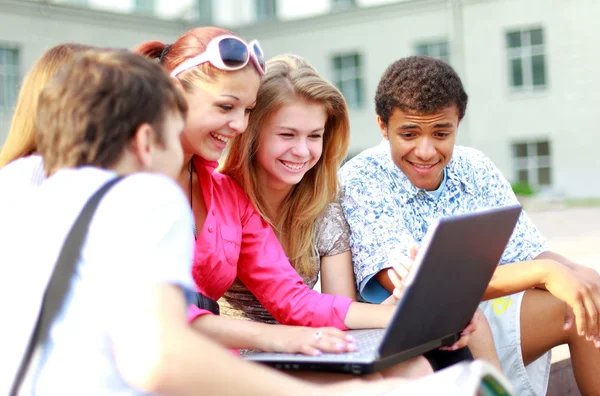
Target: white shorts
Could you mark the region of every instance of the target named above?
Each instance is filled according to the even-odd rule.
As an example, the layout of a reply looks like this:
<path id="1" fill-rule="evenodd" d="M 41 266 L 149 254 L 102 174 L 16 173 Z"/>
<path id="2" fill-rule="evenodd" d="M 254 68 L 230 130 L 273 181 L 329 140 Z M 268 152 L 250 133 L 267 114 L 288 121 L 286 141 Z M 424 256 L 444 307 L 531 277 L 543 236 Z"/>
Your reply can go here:
<path id="1" fill-rule="evenodd" d="M 479 305 L 489 322 L 494 338 L 496 348 L 503 371 L 514 387 L 515 396 L 542 396 L 546 394 L 551 364 L 551 350 L 525 368 L 521 351 L 520 312 L 524 292 L 516 294 L 484 302 Z"/>

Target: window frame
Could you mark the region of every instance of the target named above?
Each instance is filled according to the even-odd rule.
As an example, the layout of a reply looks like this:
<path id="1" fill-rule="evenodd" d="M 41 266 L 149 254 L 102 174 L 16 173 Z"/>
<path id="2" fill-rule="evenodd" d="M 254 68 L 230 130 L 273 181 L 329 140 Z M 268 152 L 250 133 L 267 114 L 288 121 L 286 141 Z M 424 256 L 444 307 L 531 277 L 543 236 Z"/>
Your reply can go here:
<path id="1" fill-rule="evenodd" d="M 548 138 L 541 138 L 539 139 L 517 140 L 511 142 L 513 174 L 514 181 L 520 183 L 524 183 L 519 176 L 519 171 L 527 171 L 527 178 L 526 183 L 536 189 L 543 192 L 552 188 L 554 180 L 553 170 L 554 170 L 552 155 L 552 141 Z M 540 184 L 539 169 L 549 169 L 549 184 Z M 546 143 L 548 147 L 547 154 L 540 155 L 538 149 L 538 145 Z M 517 146 L 526 147 L 525 156 L 518 156 L 517 150 Z"/>
<path id="2" fill-rule="evenodd" d="M 350 109 L 363 109 L 365 105 L 365 88 L 364 57 L 361 51 L 354 50 L 334 53 L 330 57 L 330 63 L 332 71 L 332 76 L 331 81 L 340 91 L 344 97 Z M 347 84 L 353 87 L 354 92 L 350 95 L 344 86 Z M 352 64 L 348 63 L 351 58 L 353 59 Z M 336 65 L 336 62 L 340 64 L 339 69 Z M 349 100 L 351 97 L 353 101 Z"/>
<path id="3" fill-rule="evenodd" d="M 278 7 L 277 0 L 255 0 L 254 4 L 255 8 L 255 17 L 256 21 L 269 21 L 277 19 L 278 12 Z"/>
<path id="4" fill-rule="evenodd" d="M 436 39 L 419 41 L 415 43 L 414 48 L 414 53 L 417 55 L 423 55 L 428 56 L 445 61 L 446 63 L 450 64 L 452 58 L 450 42 L 447 38 L 442 38 L 440 39 Z M 441 49 L 442 45 L 446 47 L 446 56 L 441 55 Z M 435 54 L 430 53 L 432 49 L 435 49 Z M 421 53 L 420 49 L 425 49 L 425 53 Z"/>
<path id="5" fill-rule="evenodd" d="M 507 29 L 504 34 L 507 64 L 507 70 L 508 86 L 511 91 L 517 93 L 524 92 L 529 93 L 542 92 L 548 89 L 548 81 L 547 42 L 545 30 L 543 26 L 530 26 L 512 29 Z M 543 61 L 542 66 L 542 70 L 543 84 L 535 84 L 536 77 L 534 70 L 534 57 L 541 57 Z M 520 71 L 522 82 L 520 85 L 515 85 L 513 62 L 519 60 L 521 61 Z M 541 31 L 541 44 L 532 44 L 532 34 L 537 31 Z M 511 46 L 510 40 L 510 36 L 519 33 L 519 46 Z"/>
<path id="6" fill-rule="evenodd" d="M 0 42 L 0 113 L 3 118 L 6 116 L 11 117 L 18 99 L 19 90 L 22 82 L 21 67 L 21 46 L 12 43 Z M 12 56 L 15 61 L 11 64 L 5 63 L 5 52 L 13 52 Z M 14 86 L 14 89 L 11 94 L 7 94 L 10 86 Z"/>

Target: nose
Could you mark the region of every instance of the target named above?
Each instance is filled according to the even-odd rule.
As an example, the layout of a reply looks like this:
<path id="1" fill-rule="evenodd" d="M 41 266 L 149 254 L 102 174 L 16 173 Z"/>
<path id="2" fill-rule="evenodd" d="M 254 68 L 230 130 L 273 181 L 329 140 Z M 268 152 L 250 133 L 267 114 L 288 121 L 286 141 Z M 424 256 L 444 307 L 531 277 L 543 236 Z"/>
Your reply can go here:
<path id="1" fill-rule="evenodd" d="M 236 135 L 239 134 L 243 133 L 246 129 L 247 128 L 249 115 L 244 112 L 241 114 L 236 114 L 233 119 L 229 122 L 229 127 Z"/>
<path id="2" fill-rule="evenodd" d="M 308 157 L 310 153 L 308 147 L 306 139 L 302 138 L 300 138 L 295 141 L 294 146 L 293 146 L 291 151 L 293 155 L 302 158 L 306 158 Z"/>
<path id="3" fill-rule="evenodd" d="M 414 151 L 415 156 L 421 160 L 426 162 L 434 158 L 436 151 L 434 143 L 428 138 L 421 138 L 417 144 Z"/>

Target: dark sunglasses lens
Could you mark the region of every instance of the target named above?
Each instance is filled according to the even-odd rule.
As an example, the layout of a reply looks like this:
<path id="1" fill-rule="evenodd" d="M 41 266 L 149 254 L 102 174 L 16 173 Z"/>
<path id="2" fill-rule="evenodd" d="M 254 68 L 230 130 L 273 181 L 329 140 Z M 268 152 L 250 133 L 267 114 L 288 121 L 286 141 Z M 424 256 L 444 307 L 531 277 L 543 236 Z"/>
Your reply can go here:
<path id="1" fill-rule="evenodd" d="M 219 46 L 219 52 L 221 56 L 223 62 L 226 66 L 234 68 L 244 66 L 247 62 L 249 57 L 248 50 L 245 44 L 239 40 L 231 38 L 227 38 L 220 41 Z"/>
<path id="2" fill-rule="evenodd" d="M 266 68 L 264 55 L 261 49 L 258 44 L 254 43 L 252 47 L 255 54 L 258 62 L 262 70 L 265 71 L 265 67 Z"/>

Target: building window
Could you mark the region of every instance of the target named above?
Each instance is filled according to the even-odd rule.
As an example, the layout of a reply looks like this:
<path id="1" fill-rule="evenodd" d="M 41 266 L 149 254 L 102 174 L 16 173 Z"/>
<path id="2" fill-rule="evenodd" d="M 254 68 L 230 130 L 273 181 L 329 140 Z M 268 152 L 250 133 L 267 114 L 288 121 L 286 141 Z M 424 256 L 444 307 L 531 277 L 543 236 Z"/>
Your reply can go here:
<path id="1" fill-rule="evenodd" d="M 549 141 L 545 140 L 543 141 L 513 143 L 513 154 L 515 174 L 515 180 L 520 183 L 524 183 L 534 187 L 541 187 L 550 186 L 552 182 L 551 153 L 551 146 Z"/>
<path id="2" fill-rule="evenodd" d="M 255 0 L 256 10 L 256 17 L 258 21 L 270 20 L 275 19 L 277 15 L 276 0 Z"/>
<path id="3" fill-rule="evenodd" d="M 134 4 L 134 8 L 135 12 L 143 14 L 152 15 L 154 14 L 155 10 L 155 0 L 135 0 Z"/>
<path id="4" fill-rule="evenodd" d="M 213 10 L 212 5 L 212 0 L 197 0 L 195 4 L 196 4 L 196 20 L 202 24 L 206 25 L 210 25 L 213 19 L 212 14 Z"/>
<path id="5" fill-rule="evenodd" d="M 356 0 L 331 0 L 331 9 L 336 10 L 347 9 L 356 6 Z"/>
<path id="6" fill-rule="evenodd" d="M 449 43 L 446 41 L 440 41 L 436 42 L 420 43 L 416 45 L 415 50 L 416 55 L 423 55 L 433 57 L 444 61 L 450 64 L 450 54 Z"/>
<path id="7" fill-rule="evenodd" d="M 522 90 L 534 90 L 543 89 L 546 85 L 546 76 L 545 53 L 543 30 L 540 28 L 529 30 L 510 31 L 506 35 L 506 41 L 509 66 L 509 77 L 510 85 L 513 89 Z"/>
<path id="8" fill-rule="evenodd" d="M 19 50 L 16 48 L 12 48 L 0 47 L 0 114 L 8 116 L 12 113 L 14 105 L 15 105 L 20 83 L 19 68 Z"/>
<path id="9" fill-rule="evenodd" d="M 344 96 L 349 107 L 356 108 L 363 107 L 364 87 L 361 55 L 357 53 L 344 54 L 333 56 L 332 60 L 333 72 L 333 82 Z"/>

